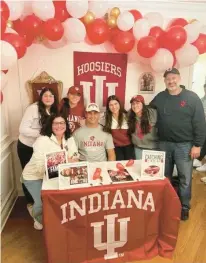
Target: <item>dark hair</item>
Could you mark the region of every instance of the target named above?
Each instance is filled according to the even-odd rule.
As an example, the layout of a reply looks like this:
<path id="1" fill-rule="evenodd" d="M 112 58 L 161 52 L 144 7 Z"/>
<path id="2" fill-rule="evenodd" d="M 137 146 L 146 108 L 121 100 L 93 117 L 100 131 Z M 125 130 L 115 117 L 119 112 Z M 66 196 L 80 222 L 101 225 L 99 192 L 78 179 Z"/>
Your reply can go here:
<path id="1" fill-rule="evenodd" d="M 206 82 L 204 85 L 204 88 L 206 88 Z"/>
<path id="2" fill-rule="evenodd" d="M 39 97 L 39 101 L 37 102 L 39 115 L 40 115 L 40 119 L 39 122 L 42 127 L 43 127 L 44 123 L 45 124 L 47 119 L 50 115 L 46 112 L 46 108 L 43 102 L 42 103 L 42 98 L 45 92 L 46 93 L 48 90 L 54 97 L 54 102 L 51 106 L 50 111 L 51 116 L 53 114 L 57 114 L 58 110 L 58 106 L 57 108 L 58 102 L 56 96 L 53 90 L 50 88 L 45 87 L 41 92 Z"/>
<path id="3" fill-rule="evenodd" d="M 67 118 L 69 114 L 70 110 L 70 108 L 69 99 L 67 98 L 63 98 L 60 104 L 59 110 L 61 114 L 65 116 L 65 118 Z"/>
<path id="4" fill-rule="evenodd" d="M 187 88 L 183 85 L 178 85 L 181 87 L 179 88 L 185 89 Z"/>
<path id="5" fill-rule="evenodd" d="M 66 124 L 65 138 L 66 140 L 70 137 L 71 131 L 70 133 L 69 125 L 67 121 L 67 120 L 63 114 L 59 113 L 55 114 L 54 114 L 50 116 L 47 120 L 45 124 L 42 128 L 40 134 L 46 136 L 51 137 L 51 136 L 53 133 L 52 129 L 52 125 L 54 120 L 59 117 L 63 118 Z"/>
<path id="6" fill-rule="evenodd" d="M 126 113 L 125 109 L 123 108 L 121 103 L 118 97 L 114 95 L 112 95 L 108 97 L 106 105 L 105 120 L 105 127 L 104 125 L 103 131 L 110 133 L 111 133 L 112 119 L 112 113 L 109 107 L 109 105 L 110 101 L 115 100 L 119 103 L 120 107 L 118 118 L 118 124 L 119 128 L 121 128 L 123 123 L 124 117 L 124 113 Z"/>
<path id="7" fill-rule="evenodd" d="M 150 126 L 149 121 L 150 117 L 149 114 L 149 110 L 150 106 L 147 106 L 143 103 L 142 102 L 143 107 L 142 111 L 142 115 L 140 119 L 140 126 L 142 130 L 143 134 L 146 134 L 150 132 Z M 136 115 L 132 109 L 132 107 L 130 111 L 129 110 L 128 122 L 129 130 L 128 128 L 128 133 L 130 136 L 134 133 L 136 128 L 136 124 L 137 120 L 136 119 Z"/>

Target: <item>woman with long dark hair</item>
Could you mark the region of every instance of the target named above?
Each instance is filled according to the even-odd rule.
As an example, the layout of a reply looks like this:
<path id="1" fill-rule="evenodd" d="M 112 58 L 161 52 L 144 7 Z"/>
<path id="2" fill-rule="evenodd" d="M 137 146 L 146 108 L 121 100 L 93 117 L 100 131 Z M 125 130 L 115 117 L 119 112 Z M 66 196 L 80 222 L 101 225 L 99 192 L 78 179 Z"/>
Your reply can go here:
<path id="1" fill-rule="evenodd" d="M 120 101 L 118 97 L 114 95 L 108 97 L 106 105 L 106 109 L 105 116 L 101 119 L 100 123 L 104 126 L 103 130 L 111 134 L 113 138 L 113 140 L 115 147 L 116 160 L 125 160 L 134 159 L 135 157 L 134 152 L 134 148 L 131 141 L 130 136 L 129 138 L 128 134 L 127 113 L 123 107 L 122 106 Z"/>
<path id="2" fill-rule="evenodd" d="M 67 97 L 63 98 L 61 102 L 60 103 L 59 109 L 61 113 L 63 113 L 67 118 L 68 124 L 69 122 L 69 127 L 72 134 L 76 129 L 77 129 L 85 124 L 85 109 L 83 103 L 81 99 L 82 95 L 82 88 L 76 85 L 70 87 L 67 94 Z"/>
<path id="3" fill-rule="evenodd" d="M 129 113 L 128 119 L 128 123 L 129 127 L 128 132 L 132 139 L 132 143 L 134 144 L 135 154 L 137 160 L 142 158 L 142 150 L 157 150 L 158 148 L 158 140 L 156 127 L 155 127 L 157 119 L 157 114 L 156 110 L 145 105 L 145 103 L 144 98 L 140 95 L 138 95 L 133 97 L 130 101 L 131 105 L 131 109 Z"/>
<path id="4" fill-rule="evenodd" d="M 42 183 L 45 172 L 45 154 L 51 152 L 57 152 L 63 150 L 67 151 L 68 157 L 68 161 L 71 162 L 78 161 L 78 151 L 73 137 L 70 137 L 70 132 L 68 124 L 66 118 L 61 114 L 56 114 L 58 115 L 53 115 L 49 118 L 48 118 L 46 123 L 43 127 L 41 131 L 41 136 L 38 137 L 33 146 L 34 151 L 32 156 L 30 160 L 25 167 L 22 174 L 23 181 L 34 201 L 34 204 L 32 208 L 32 216 L 34 220 L 34 229 L 40 230 L 43 228 L 42 223 L 42 208 L 41 193 Z"/>
<path id="5" fill-rule="evenodd" d="M 23 170 L 25 166 L 31 158 L 33 151 L 33 145 L 37 138 L 39 137 L 41 128 L 43 127 L 48 117 L 52 114 L 56 114 L 58 110 L 57 107 L 57 99 L 52 89 L 48 88 L 43 88 L 40 94 L 38 101 L 28 106 L 25 112 L 20 125 L 19 130 L 19 137 L 17 145 L 17 151 L 20 162 Z M 31 212 L 33 201 L 33 199 L 27 190 L 23 183 L 22 186 L 26 198 L 28 210 L 30 214 Z"/>

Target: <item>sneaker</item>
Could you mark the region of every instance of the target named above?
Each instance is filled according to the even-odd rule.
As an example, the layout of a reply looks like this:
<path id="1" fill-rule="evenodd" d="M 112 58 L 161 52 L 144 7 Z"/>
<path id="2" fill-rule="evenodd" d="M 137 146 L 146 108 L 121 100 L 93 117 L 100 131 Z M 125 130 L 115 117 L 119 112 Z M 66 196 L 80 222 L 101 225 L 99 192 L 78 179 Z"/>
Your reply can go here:
<path id="1" fill-rule="evenodd" d="M 202 162 L 197 159 L 194 159 L 193 163 L 193 167 L 198 167 L 202 166 Z"/>
<path id="2" fill-rule="evenodd" d="M 31 204 L 27 204 L 27 209 L 31 217 L 33 217 L 32 214 L 33 209 L 33 205 Z"/>
<path id="3" fill-rule="evenodd" d="M 184 221 L 188 220 L 189 218 L 189 210 L 187 209 L 182 209 L 181 214 L 181 220 Z"/>
<path id="4" fill-rule="evenodd" d="M 197 168 L 196 167 L 196 171 L 202 172 L 206 172 L 206 162 L 205 164 Z"/>
<path id="5" fill-rule="evenodd" d="M 34 228 L 37 230 L 42 230 L 43 229 L 43 225 L 36 220 L 34 218 Z"/>

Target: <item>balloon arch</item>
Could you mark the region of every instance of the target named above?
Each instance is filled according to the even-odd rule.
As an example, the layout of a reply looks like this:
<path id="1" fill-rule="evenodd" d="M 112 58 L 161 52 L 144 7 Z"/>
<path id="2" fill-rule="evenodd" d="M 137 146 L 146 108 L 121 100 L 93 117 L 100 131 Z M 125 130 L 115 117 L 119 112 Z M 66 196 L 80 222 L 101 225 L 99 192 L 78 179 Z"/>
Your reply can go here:
<path id="1" fill-rule="evenodd" d="M 155 12 L 151 12 L 144 15 L 138 10 L 130 10 L 121 12 L 119 8 L 115 7 L 108 9 L 106 2 L 82 0 L 76 1 L 51 1 L 43 2 L 37 1 L 23 2 L 25 1 L 12 2 L 6 0 L 0 2 L 1 26 L 1 65 L 2 69 L 1 74 L 4 81 L 5 75 L 15 62 L 26 54 L 27 49 L 32 43 L 41 42 L 48 47 L 61 47 L 69 43 L 76 43 L 86 41 L 90 44 L 102 44 L 109 41 L 116 51 L 122 53 L 129 53 L 136 45 L 137 58 L 142 62 L 150 65 L 155 72 L 162 72 L 173 66 L 180 68 L 189 66 L 193 64 L 197 61 L 199 54 L 206 53 L 206 26 L 202 24 L 196 19 L 189 21 L 183 18 L 173 18 L 165 28 L 163 28 L 164 18 L 160 13 Z"/>

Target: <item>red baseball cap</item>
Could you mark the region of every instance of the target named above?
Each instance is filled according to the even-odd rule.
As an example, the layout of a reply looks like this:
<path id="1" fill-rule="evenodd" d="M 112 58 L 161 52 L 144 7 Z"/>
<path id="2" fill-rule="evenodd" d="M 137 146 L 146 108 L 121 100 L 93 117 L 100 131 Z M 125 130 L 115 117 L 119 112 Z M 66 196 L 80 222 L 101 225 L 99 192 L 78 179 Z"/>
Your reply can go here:
<path id="1" fill-rule="evenodd" d="M 82 91 L 81 88 L 80 88 L 77 86 L 71 86 L 68 91 L 68 93 L 74 94 L 75 95 L 76 94 L 80 96 L 82 95 Z"/>
<path id="2" fill-rule="evenodd" d="M 140 102 L 144 104 L 145 104 L 145 102 L 144 97 L 140 95 L 136 95 L 135 97 L 134 95 L 130 101 L 131 104 L 134 100 L 135 101 Z"/>

